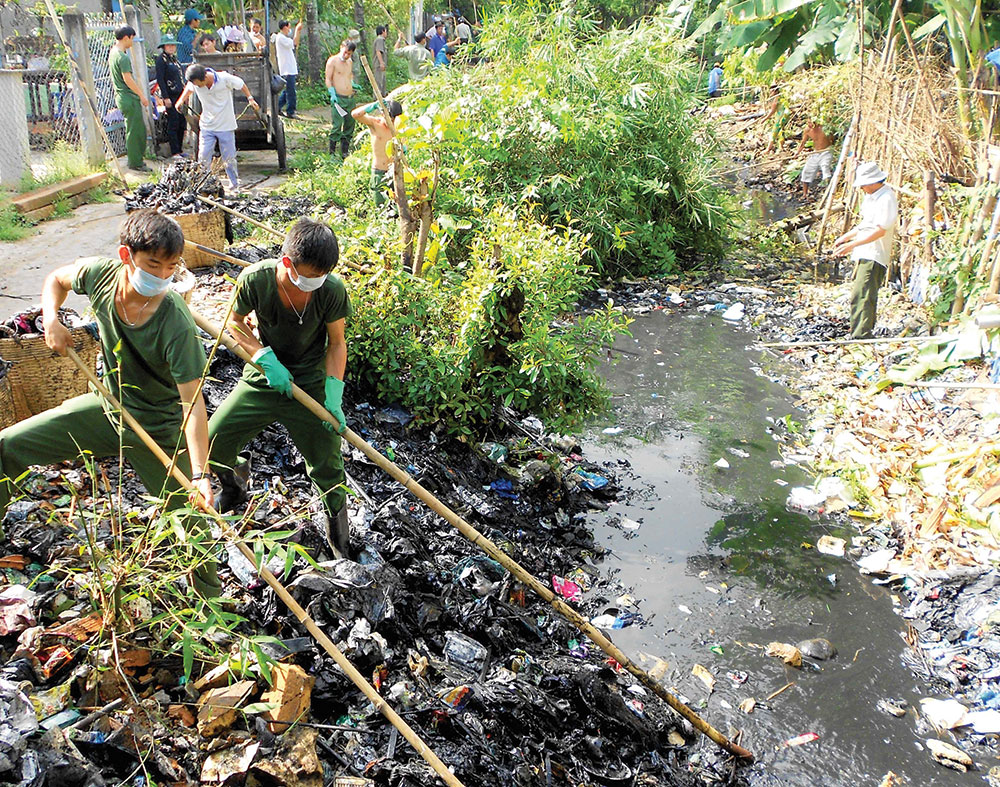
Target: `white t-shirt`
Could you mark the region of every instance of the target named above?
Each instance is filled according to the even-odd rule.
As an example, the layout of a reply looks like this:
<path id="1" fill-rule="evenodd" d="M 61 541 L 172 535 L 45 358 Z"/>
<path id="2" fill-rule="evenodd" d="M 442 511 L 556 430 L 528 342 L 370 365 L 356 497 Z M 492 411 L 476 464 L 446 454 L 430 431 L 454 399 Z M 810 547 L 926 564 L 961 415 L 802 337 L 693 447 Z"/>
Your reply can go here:
<path id="1" fill-rule="evenodd" d="M 237 128 L 232 91 L 241 90 L 246 86 L 243 79 L 224 71 L 215 71 L 215 80 L 211 87 L 202 87 L 189 83 L 194 90 L 201 104 L 202 110 L 200 121 L 200 128 L 211 131 L 233 131 Z"/>
<path id="2" fill-rule="evenodd" d="M 471 28 L 468 24 L 461 22 L 456 27 L 456 34 L 459 39 L 470 40 L 472 33 Z"/>
<path id="3" fill-rule="evenodd" d="M 279 75 L 283 76 L 294 75 L 298 74 L 297 62 L 294 51 L 295 47 L 293 38 L 280 32 L 275 36 L 275 44 L 277 63 Z"/>
<path id="4" fill-rule="evenodd" d="M 898 207 L 896 195 L 888 184 L 884 184 L 880 189 L 871 194 L 866 194 L 860 207 L 860 222 L 857 227 L 858 235 L 866 235 L 879 226 L 887 231 L 879 238 L 869 243 L 857 247 L 852 251 L 851 260 L 872 260 L 883 266 L 888 267 L 898 219 Z"/>

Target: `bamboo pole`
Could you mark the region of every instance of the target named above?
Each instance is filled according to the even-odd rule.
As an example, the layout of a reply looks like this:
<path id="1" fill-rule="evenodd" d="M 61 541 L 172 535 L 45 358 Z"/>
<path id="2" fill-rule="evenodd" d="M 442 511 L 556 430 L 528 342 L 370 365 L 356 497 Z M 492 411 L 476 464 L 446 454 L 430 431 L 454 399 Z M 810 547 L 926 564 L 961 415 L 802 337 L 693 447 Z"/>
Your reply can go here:
<path id="1" fill-rule="evenodd" d="M 241 212 L 229 207 L 201 194 L 194 195 L 200 200 L 218 209 L 222 210 L 255 226 L 277 237 L 284 238 L 285 233 L 259 221 Z"/>
<path id="2" fill-rule="evenodd" d="M 997 287 L 1000 282 L 1000 267 L 994 265 L 991 270 L 989 267 L 996 242 L 997 233 L 1000 228 L 1000 200 L 995 206 L 988 233 L 976 275 L 980 277 L 989 275 L 989 292 L 997 293 Z"/>
<path id="3" fill-rule="evenodd" d="M 261 577 L 358 688 L 415 749 L 449 787 L 465 787 L 462 783 L 358 671 L 266 566 L 262 564 L 258 569 Z M 82 361 L 73 348 L 67 348 L 67 354 L 95 388 L 120 414 L 128 425 L 184 489 L 191 491 L 196 489 L 185 474 L 179 470 L 162 448 L 152 439 L 142 426 L 118 401 L 91 369 Z M 257 557 L 226 520 L 212 506 L 206 506 L 207 513 L 216 521 L 223 533 L 252 565 L 257 566 Z"/>
<path id="4" fill-rule="evenodd" d="M 817 255 L 821 252 L 826 230 L 826 226 L 830 216 L 834 195 L 844 170 L 846 157 L 858 125 L 860 113 L 855 111 L 850 126 L 845 136 L 836 167 L 824 199 L 824 204 L 817 242 L 816 251 Z"/>
<path id="5" fill-rule="evenodd" d="M 248 267 L 251 263 L 191 241 L 185 239 L 184 244 L 186 250 L 191 251 L 197 251 L 217 258 L 224 261 L 244 267 Z"/>
<path id="6" fill-rule="evenodd" d="M 678 699 L 640 667 L 575 609 L 565 602 L 489 539 L 438 499 L 411 476 L 376 450 L 360 436 L 344 425 L 343 438 L 361 451 L 374 463 L 400 483 L 433 511 L 452 525 L 468 540 L 479 547 L 491 558 L 499 563 L 519 581 L 528 587 L 625 669 L 633 675 L 702 733 L 728 752 L 738 757 L 753 760 L 753 754 L 727 738 Z M 191 309 L 196 325 L 214 338 L 218 338 L 229 349 L 249 364 L 253 362 L 249 354 L 216 325 Z M 340 429 L 342 425 L 318 402 L 293 383 L 293 397 L 320 419 Z"/>
<path id="7" fill-rule="evenodd" d="M 903 343 L 903 344 L 924 342 L 935 343 L 942 343 L 956 339 L 958 337 L 945 334 L 930 336 L 889 337 L 883 338 L 831 340 L 794 342 L 755 343 L 751 346 L 766 348 L 790 348 L 820 346 L 833 346 L 866 345 L 894 343 Z"/>

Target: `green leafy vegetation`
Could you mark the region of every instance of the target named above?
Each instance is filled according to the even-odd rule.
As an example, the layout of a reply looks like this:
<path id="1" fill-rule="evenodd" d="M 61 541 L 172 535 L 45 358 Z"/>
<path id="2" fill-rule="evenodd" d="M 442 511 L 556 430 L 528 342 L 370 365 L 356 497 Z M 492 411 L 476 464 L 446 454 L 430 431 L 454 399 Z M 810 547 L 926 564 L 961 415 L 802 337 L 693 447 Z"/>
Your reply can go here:
<path id="1" fill-rule="evenodd" d="M 11 203 L 0 205 L 0 241 L 15 241 L 20 240 L 32 234 L 32 229 L 17 212 Z"/>

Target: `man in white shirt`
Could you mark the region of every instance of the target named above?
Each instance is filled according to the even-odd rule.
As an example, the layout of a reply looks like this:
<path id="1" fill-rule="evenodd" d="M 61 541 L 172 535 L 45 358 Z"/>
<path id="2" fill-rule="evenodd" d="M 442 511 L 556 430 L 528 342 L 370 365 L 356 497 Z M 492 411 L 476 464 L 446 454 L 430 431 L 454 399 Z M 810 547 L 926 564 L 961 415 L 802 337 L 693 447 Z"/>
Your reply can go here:
<path id="1" fill-rule="evenodd" d="M 835 256 L 844 256 L 849 253 L 855 262 L 853 277 L 854 283 L 851 296 L 851 337 L 858 339 L 870 338 L 875 324 L 878 290 L 884 280 L 891 255 L 893 241 L 898 220 L 898 208 L 896 194 L 886 182 L 887 176 L 874 161 L 859 164 L 855 177 L 855 185 L 865 193 L 860 210 L 860 221 L 856 227 L 850 230 L 835 241 L 833 252 Z"/>
<path id="2" fill-rule="evenodd" d="M 297 104 L 296 83 L 298 71 L 295 50 L 299 43 L 303 26 L 302 20 L 297 24 L 292 35 L 290 22 L 286 20 L 279 20 L 279 33 L 274 37 L 278 73 L 285 80 L 286 86 L 279 98 L 278 107 L 278 113 L 294 119 Z M 282 111 L 287 105 L 287 113 Z"/>
<path id="3" fill-rule="evenodd" d="M 199 143 L 199 159 L 205 166 L 210 161 L 214 147 L 217 141 L 232 190 L 237 190 L 239 186 L 236 153 L 235 131 L 237 126 L 232 90 L 241 90 L 252 107 L 259 112 L 259 105 L 242 79 L 225 71 L 217 71 L 200 64 L 194 64 L 188 67 L 186 74 L 187 84 L 175 105 L 178 110 L 186 103 L 192 93 L 196 94 L 201 104 Z"/>
<path id="4" fill-rule="evenodd" d="M 471 27 L 465 17 L 463 15 L 460 19 L 455 31 L 460 43 L 464 45 L 471 43 L 472 33 Z"/>

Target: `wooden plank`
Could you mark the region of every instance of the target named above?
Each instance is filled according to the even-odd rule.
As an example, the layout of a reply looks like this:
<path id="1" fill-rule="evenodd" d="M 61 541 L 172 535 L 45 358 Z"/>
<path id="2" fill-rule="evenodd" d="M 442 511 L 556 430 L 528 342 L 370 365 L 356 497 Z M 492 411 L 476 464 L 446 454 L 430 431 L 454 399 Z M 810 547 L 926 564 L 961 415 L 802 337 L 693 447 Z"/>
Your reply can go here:
<path id="1" fill-rule="evenodd" d="M 54 202 L 24 213 L 23 214 L 24 218 L 34 221 L 39 221 L 50 217 L 56 212 L 56 203 Z M 89 191 L 67 197 L 67 201 L 70 207 L 74 208 L 89 201 L 91 195 Z"/>
<path id="2" fill-rule="evenodd" d="M 55 202 L 61 194 L 71 196 L 96 187 L 105 181 L 108 173 L 101 172 L 50 185 L 22 195 L 11 201 L 15 209 L 24 214 Z"/>

